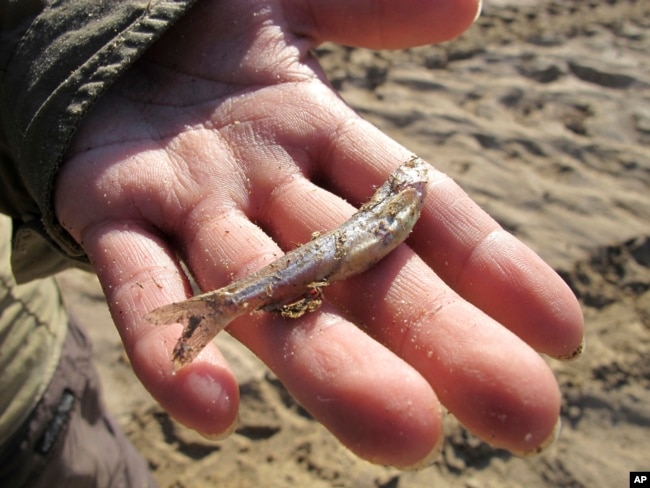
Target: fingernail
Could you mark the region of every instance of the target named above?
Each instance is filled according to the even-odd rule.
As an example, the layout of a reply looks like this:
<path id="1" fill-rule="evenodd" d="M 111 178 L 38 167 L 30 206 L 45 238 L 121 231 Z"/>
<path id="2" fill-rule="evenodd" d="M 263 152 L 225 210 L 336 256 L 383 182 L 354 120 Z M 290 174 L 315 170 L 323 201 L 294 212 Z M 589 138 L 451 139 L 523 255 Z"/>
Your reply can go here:
<path id="1" fill-rule="evenodd" d="M 238 424 L 238 415 L 233 405 L 237 400 L 232 398 L 226 383 L 222 383 L 218 376 L 213 375 L 214 371 L 190 371 L 184 379 L 186 383 L 187 393 L 196 403 L 197 411 L 204 415 L 203 425 L 208 425 L 202 428 L 203 432 L 196 429 L 199 434 L 210 440 L 219 440 L 228 437 L 236 428 Z M 225 425 L 225 420 L 232 419 L 230 425 Z M 210 425 L 212 425 L 214 432 L 210 432 Z"/>
<path id="2" fill-rule="evenodd" d="M 477 11 L 474 19 L 473 22 L 477 22 L 475 21 L 480 17 L 482 10 L 482 0 L 479 0 L 478 3 L 477 7 Z"/>
<path id="3" fill-rule="evenodd" d="M 414 471 L 421 470 L 430 466 L 439 458 L 441 453 L 444 441 L 444 435 L 441 435 L 432 449 L 424 458 L 411 465 L 405 466 L 398 466 L 399 469 L 405 471 Z"/>
<path id="4" fill-rule="evenodd" d="M 584 337 L 583 339 L 579 346 L 573 351 L 567 355 L 565 355 L 557 356 L 556 359 L 564 361 L 570 361 L 574 360 L 580 356 L 582 355 L 586 348 L 586 343 Z"/>
<path id="5" fill-rule="evenodd" d="M 510 451 L 517 456 L 525 458 L 536 456 L 547 450 L 558 439 L 561 428 L 561 419 L 559 418 L 550 436 L 543 442 L 538 446 L 533 449 L 525 451 Z"/>
<path id="6" fill-rule="evenodd" d="M 214 434 L 208 434 L 201 432 L 197 431 L 197 433 L 207 440 L 214 441 L 218 441 L 223 440 L 227 438 L 235 431 L 239 424 L 239 418 L 236 418 L 234 422 L 224 431 L 220 433 Z"/>

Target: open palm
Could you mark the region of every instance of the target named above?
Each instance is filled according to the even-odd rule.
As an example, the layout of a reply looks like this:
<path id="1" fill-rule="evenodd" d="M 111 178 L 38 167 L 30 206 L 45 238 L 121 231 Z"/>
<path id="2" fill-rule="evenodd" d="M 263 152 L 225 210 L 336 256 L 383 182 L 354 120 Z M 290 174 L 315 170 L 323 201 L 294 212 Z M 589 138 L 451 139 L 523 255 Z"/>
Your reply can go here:
<path id="1" fill-rule="evenodd" d="M 98 275 L 135 372 L 154 397 L 179 421 L 207 435 L 230 432 L 238 416 L 238 383 L 215 346 L 207 347 L 193 363 L 174 373 L 170 355 L 181 328 L 179 324 L 163 327 L 150 325 L 142 316 L 157 306 L 187 298 L 191 289 L 180 262 L 184 263 L 203 290 L 212 290 L 253 272 L 310 237 L 312 232 L 329 230 L 344 221 L 410 153 L 357 116 L 331 89 L 309 49 L 326 40 L 374 48 L 397 48 L 439 41 L 458 35 L 473 21 L 477 0 L 346 1 L 270 0 L 201 0 L 100 101 L 80 129 L 57 180 L 55 203 L 59 220 L 86 251 Z M 440 402 L 473 431 L 494 445 L 518 452 L 533 452 L 552 435 L 559 413 L 560 397 L 554 377 L 536 350 L 553 356 L 570 356 L 582 340 L 582 316 L 572 293 L 549 267 L 484 213 L 450 179 L 432 168 L 429 191 L 421 219 L 410 239 L 370 271 L 326 289 L 326 304 L 318 311 L 291 322 L 271 313 L 257 312 L 234 321 L 227 330 L 267 363 L 302 405 L 357 454 L 372 461 L 403 467 L 415 466 L 429 458 L 442 437 Z"/>

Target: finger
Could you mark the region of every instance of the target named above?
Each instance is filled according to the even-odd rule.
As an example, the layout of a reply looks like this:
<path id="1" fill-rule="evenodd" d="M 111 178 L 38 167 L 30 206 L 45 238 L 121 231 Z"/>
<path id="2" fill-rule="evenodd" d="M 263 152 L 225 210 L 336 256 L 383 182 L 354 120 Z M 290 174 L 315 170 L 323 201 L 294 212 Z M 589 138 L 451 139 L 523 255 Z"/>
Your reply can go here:
<path id="1" fill-rule="evenodd" d="M 449 290 L 409 248 L 402 247 L 370 271 L 349 281 L 345 287 L 335 288 L 331 297 L 374 337 L 412 365 L 430 382 L 443 404 L 467 427 L 490 444 L 518 453 L 531 453 L 544 446 L 553 437 L 560 409 L 560 397 L 557 384 L 550 369 L 535 351 L 498 323 Z"/>
<path id="2" fill-rule="evenodd" d="M 414 236 L 412 244 L 418 252 L 458 293 L 504 325 L 540 352 L 556 357 L 569 357 L 581 349 L 584 331 L 582 313 L 577 300 L 566 283 L 533 251 L 503 229 L 477 206 L 451 179 L 439 173 L 430 191 L 431 197 L 423 211 L 423 230 Z"/>
<path id="3" fill-rule="evenodd" d="M 316 1 L 294 0 L 288 3 L 292 6 L 284 11 L 289 13 L 293 30 L 319 41 L 329 41 L 376 49 L 396 49 L 441 42 L 451 39 L 461 34 L 473 23 L 480 11 L 480 0 L 412 0 L 397 2 L 386 0 L 343 0 L 326 2 Z"/>
<path id="4" fill-rule="evenodd" d="M 531 250 L 506 232 L 488 215 L 477 206 L 460 187 L 444 174 L 434 171 L 422 215 L 410 239 L 409 243 L 443 280 L 462 296 L 508 328 L 537 350 L 555 357 L 569 357 L 581 349 L 584 330 L 582 313 L 575 297 L 563 280 Z M 408 157 L 407 152 L 364 121 L 356 118 L 338 132 L 335 143 L 327 154 L 327 162 L 322 168 L 341 193 L 356 202 L 369 193 L 368 184 L 378 185 L 401 160 Z"/>
<path id="5" fill-rule="evenodd" d="M 457 295 L 408 247 L 402 246 L 367 272 L 326 289 L 326 295 L 374 337 L 417 369 L 431 384 L 443 403 L 471 430 L 494 445 L 522 453 L 535 451 L 553 436 L 559 412 L 560 400 L 557 385 L 550 370 L 538 354 L 505 328 Z M 309 229 L 329 230 L 333 215 L 345 212 L 345 206 L 332 194 L 297 181 L 280 193 L 283 197 L 270 201 L 267 210 L 274 235 L 281 235 L 282 240 L 302 239 Z M 273 226 L 272 222 L 285 222 L 283 226 Z"/>
<path id="6" fill-rule="evenodd" d="M 428 464 L 437 456 L 442 438 L 441 414 L 438 401 L 432 389 L 417 371 L 335 312 L 331 307 L 324 305 L 321 310 L 293 320 L 273 316 L 256 314 L 247 321 L 236 321 L 230 329 L 234 336 L 243 342 L 271 368 L 300 404 L 351 450 L 361 457 L 375 463 L 406 468 L 413 468 Z"/>
<path id="7" fill-rule="evenodd" d="M 259 312 L 241 318 L 228 325 L 228 331 L 243 342 L 270 367 L 299 402 L 317 419 L 355 453 L 374 462 L 405 467 L 412 466 L 433 454 L 441 437 L 439 404 L 431 388 L 414 369 L 331 310 L 308 315 L 294 322 L 268 313 Z M 196 277 L 207 290 L 222 286 L 229 275 L 234 279 L 256 270 L 278 257 L 281 251 L 271 239 L 242 213 L 234 210 L 221 212 L 217 208 L 210 219 L 207 213 L 189 216 L 187 235 L 193 235 L 184 252 Z M 292 182 L 272 193 L 278 195 L 292 191 Z M 288 179 L 306 184 L 304 178 Z"/>
<path id="8" fill-rule="evenodd" d="M 108 223 L 86 231 L 84 245 L 101 283 L 114 321 L 120 334 L 135 373 L 155 399 L 178 421 L 206 435 L 218 437 L 231 431 L 236 423 L 239 400 L 238 386 L 224 359 L 214 346 L 207 348 L 194 363 L 175 374 L 170 357 L 173 347 L 180 333 L 180 326 L 156 326 L 144 321 L 143 316 L 152 309 L 167 303 L 185 299 L 189 291 L 187 281 L 169 249 L 156 237 L 137 225 L 116 225 Z"/>

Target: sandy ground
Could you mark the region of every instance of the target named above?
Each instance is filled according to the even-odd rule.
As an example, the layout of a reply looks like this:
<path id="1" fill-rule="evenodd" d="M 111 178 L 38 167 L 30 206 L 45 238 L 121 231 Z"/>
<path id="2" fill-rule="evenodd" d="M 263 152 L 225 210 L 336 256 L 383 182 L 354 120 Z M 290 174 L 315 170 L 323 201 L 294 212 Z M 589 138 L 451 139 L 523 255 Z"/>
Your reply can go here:
<path id="1" fill-rule="evenodd" d="M 431 467 L 412 474 L 370 464 L 354 457 L 292 400 L 277 380 L 254 357 L 226 335 L 218 339 L 241 379 L 241 425 L 229 439 L 212 443 L 171 421 L 136 381 L 121 348 L 96 280 L 92 275 L 70 270 L 60 277 L 70 308 L 91 330 L 108 403 L 134 444 L 145 454 L 161 487 L 360 487 L 409 488 L 437 486 L 482 487 L 562 487 L 627 486 L 629 470 L 650 469 L 650 167 L 650 3 L 640 0 L 590 0 L 536 1 L 488 0 L 482 19 L 463 37 L 441 46 L 383 53 L 326 45 L 318 53 L 336 88 L 364 117 L 456 179 L 501 224 L 532 247 L 558 270 L 581 298 L 587 323 L 587 352 L 573 363 L 550 362 L 563 389 L 562 435 L 550 450 L 534 459 L 520 459 L 494 449 L 470 435 L 449 416 L 446 420 L 448 437 L 440 459 Z"/>

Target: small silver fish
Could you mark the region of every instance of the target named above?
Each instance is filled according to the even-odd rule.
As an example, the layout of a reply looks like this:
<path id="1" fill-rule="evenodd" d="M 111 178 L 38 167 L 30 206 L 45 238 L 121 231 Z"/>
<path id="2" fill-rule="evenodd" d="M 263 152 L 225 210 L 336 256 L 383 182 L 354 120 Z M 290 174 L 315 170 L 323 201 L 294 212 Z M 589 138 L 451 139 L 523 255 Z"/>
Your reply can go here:
<path id="1" fill-rule="evenodd" d="M 378 188 L 370 201 L 362 206 L 352 217 L 334 230 L 318 236 L 249 276 L 217 290 L 196 296 L 188 300 L 163 306 L 146 314 L 145 320 L 158 325 L 184 323 L 184 329 L 173 351 L 173 363 L 179 368 L 192 361 L 205 346 L 235 318 L 255 310 L 277 311 L 286 317 L 294 318 L 317 309 L 322 302 L 322 288 L 330 283 L 342 280 L 367 270 L 388 254 L 407 238 L 419 217 L 425 196 L 428 179 L 428 165 L 415 155 L 392 172 L 385 184 Z"/>

